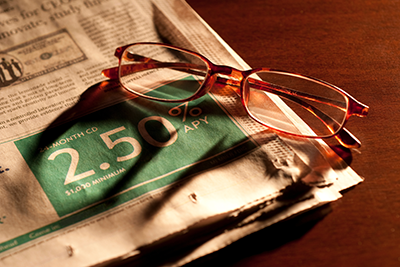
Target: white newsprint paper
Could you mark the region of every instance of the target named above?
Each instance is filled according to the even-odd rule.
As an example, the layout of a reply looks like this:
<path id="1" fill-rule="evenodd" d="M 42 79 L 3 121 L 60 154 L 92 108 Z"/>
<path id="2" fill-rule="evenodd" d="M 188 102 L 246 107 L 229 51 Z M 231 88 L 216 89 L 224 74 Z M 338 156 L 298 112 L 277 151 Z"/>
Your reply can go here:
<path id="1" fill-rule="evenodd" d="M 100 71 L 118 65 L 114 55 L 115 48 L 126 44 L 144 41 L 167 42 L 202 53 L 215 63 L 228 65 L 241 69 L 250 68 L 183 0 L 1 0 L 0 5 L 0 266 L 105 266 L 130 259 L 145 266 L 150 253 L 174 244 L 178 248 L 190 244 L 194 249 L 181 254 L 174 249 L 173 256 L 157 259 L 156 265 L 180 266 L 217 250 L 251 233 L 287 218 L 338 199 L 341 191 L 363 180 L 336 157 L 322 141 L 294 140 L 279 136 L 251 120 L 246 114 L 233 88 L 220 86 L 205 96 L 193 102 L 164 104 L 135 97 L 113 80 L 105 80 Z"/>

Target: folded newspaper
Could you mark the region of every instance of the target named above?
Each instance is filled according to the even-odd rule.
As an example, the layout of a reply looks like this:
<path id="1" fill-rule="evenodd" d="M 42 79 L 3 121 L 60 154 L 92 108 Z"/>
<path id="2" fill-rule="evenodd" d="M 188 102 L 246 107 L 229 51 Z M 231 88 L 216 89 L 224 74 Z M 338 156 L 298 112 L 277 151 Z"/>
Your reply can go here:
<path id="1" fill-rule="evenodd" d="M 242 69 L 250 68 L 183 0 L 2 0 L 0 6 L 0 266 L 107 266 L 127 260 L 146 266 L 154 252 L 167 251 L 151 263 L 166 266 L 180 266 L 218 250 L 251 233 L 339 198 L 340 191 L 361 182 L 361 178 L 335 155 L 324 142 L 313 140 L 295 140 L 279 136 L 254 122 L 246 115 L 233 88 L 221 86 L 200 99 L 191 102 L 164 104 L 135 97 L 119 86 L 118 82 L 104 79 L 100 74 L 102 69 L 113 67 L 118 63 L 113 54 L 116 47 L 140 41 L 167 42 L 202 53 L 214 62 Z"/>

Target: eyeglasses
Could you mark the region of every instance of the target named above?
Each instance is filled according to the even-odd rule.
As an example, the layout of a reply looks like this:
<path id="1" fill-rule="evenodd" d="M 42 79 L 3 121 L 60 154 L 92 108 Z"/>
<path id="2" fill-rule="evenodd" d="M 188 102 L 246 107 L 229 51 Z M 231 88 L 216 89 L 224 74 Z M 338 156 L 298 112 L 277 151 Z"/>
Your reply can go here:
<path id="1" fill-rule="evenodd" d="M 358 148 L 361 144 L 344 126 L 349 117 L 353 115 L 363 117 L 367 115 L 369 107 L 361 103 L 340 88 L 326 82 L 299 74 L 265 68 L 258 68 L 242 71 L 232 67 L 217 65 L 198 53 L 171 45 L 145 42 L 147 43 L 136 43 L 116 48 L 115 56 L 119 59 L 119 66 L 104 70 L 102 74 L 111 79 L 118 79 L 121 85 L 134 94 L 148 99 L 167 102 L 184 102 L 194 100 L 208 93 L 215 83 L 227 85 L 237 88 L 244 108 L 249 116 L 260 124 L 279 132 L 300 137 L 313 138 L 327 138 L 335 136 L 342 145 L 349 148 Z"/>

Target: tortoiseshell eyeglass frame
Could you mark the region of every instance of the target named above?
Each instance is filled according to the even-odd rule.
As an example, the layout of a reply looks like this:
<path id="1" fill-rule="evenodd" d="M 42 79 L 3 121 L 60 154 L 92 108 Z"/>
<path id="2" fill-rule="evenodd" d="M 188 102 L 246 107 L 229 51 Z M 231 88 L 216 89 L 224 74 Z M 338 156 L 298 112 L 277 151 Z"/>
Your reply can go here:
<path id="1" fill-rule="evenodd" d="M 349 118 L 354 115 L 361 117 L 365 117 L 368 113 L 369 107 L 358 101 L 349 94 L 340 88 L 324 81 L 314 78 L 295 73 L 265 68 L 256 68 L 242 71 L 232 67 L 214 64 L 209 60 L 199 53 L 172 45 L 159 43 L 144 42 L 125 45 L 116 49 L 115 54 L 119 61 L 119 66 L 103 70 L 102 73 L 105 77 L 112 79 L 118 79 L 121 85 L 126 89 L 136 95 L 153 100 L 168 102 L 182 102 L 191 101 L 203 96 L 210 91 L 215 83 L 231 86 L 237 88 L 236 92 L 240 95 L 242 104 L 247 113 L 252 119 L 269 128 L 278 132 L 298 137 L 313 138 L 326 138 L 335 137 L 342 146 L 349 148 L 360 148 L 361 142 L 344 127 Z M 254 116 L 249 110 L 247 105 L 249 92 L 249 87 L 244 85 L 246 81 L 263 91 L 287 98 L 301 105 L 318 117 L 320 113 L 331 123 L 339 123 L 326 116 L 315 107 L 304 102 L 299 98 L 306 98 L 321 103 L 328 100 L 322 100 L 315 96 L 304 93 L 300 93 L 284 87 L 278 87 L 265 83 L 262 84 L 249 76 L 258 72 L 273 72 L 292 76 L 314 82 L 324 86 L 341 94 L 346 101 L 345 113 L 345 119 L 336 130 L 332 130 L 330 135 L 324 136 L 305 135 L 288 132 L 278 129 L 264 123 Z M 178 69 L 186 73 L 204 76 L 204 80 L 200 88 L 191 96 L 184 99 L 160 99 L 135 92 L 126 87 L 121 81 L 120 77 L 128 72 L 132 73 L 154 68 L 167 68 Z M 124 53 L 128 48 L 137 45 L 150 45 L 168 48 L 187 53 L 200 59 L 207 65 L 207 71 L 195 64 L 174 62 L 175 63 L 162 62 L 142 56 L 136 55 L 132 56 L 142 64 L 135 64 L 131 67 L 125 65 L 121 65 Z M 325 125 L 330 129 L 330 125 Z"/>

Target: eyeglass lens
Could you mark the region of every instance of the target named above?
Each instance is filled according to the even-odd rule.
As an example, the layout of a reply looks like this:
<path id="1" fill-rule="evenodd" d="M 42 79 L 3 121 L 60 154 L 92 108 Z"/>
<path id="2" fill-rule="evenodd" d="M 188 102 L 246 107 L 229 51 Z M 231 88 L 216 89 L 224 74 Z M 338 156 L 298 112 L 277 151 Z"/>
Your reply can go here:
<path id="1" fill-rule="evenodd" d="M 339 131 L 345 121 L 347 110 L 347 100 L 344 95 L 335 89 L 321 82 L 294 74 L 276 71 L 261 71 L 252 74 L 246 79 L 245 86 L 247 94 L 246 100 L 248 112 L 256 119 L 265 124 L 273 127 L 279 130 L 298 135 L 305 135 L 323 137 L 331 136 Z"/>
<path id="2" fill-rule="evenodd" d="M 193 96 L 201 87 L 207 73 L 208 68 L 206 63 L 201 59 L 195 55 L 171 48 L 162 46 L 142 44 L 137 44 L 127 48 L 121 58 L 119 74 L 121 83 L 128 89 L 137 94 L 152 98 L 156 100 L 178 100 L 187 98 Z"/>

